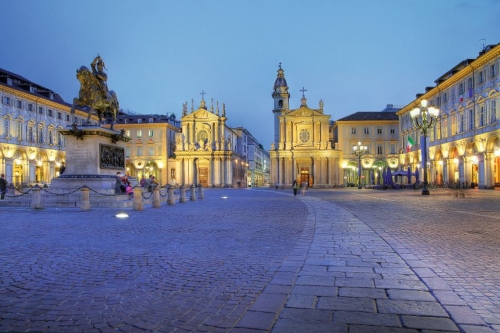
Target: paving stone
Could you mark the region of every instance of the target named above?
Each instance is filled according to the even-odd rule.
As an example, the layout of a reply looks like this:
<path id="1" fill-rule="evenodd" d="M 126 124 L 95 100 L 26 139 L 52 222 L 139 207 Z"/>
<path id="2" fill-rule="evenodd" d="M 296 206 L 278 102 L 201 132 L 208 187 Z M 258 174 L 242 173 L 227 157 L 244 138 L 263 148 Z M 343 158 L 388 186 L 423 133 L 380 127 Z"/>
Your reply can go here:
<path id="1" fill-rule="evenodd" d="M 411 328 L 422 329 L 436 330 L 445 331 L 459 331 L 459 329 L 453 322 L 453 321 L 448 318 L 425 317 L 419 316 L 407 316 L 403 315 L 401 318 L 405 327 Z"/>
<path id="2" fill-rule="evenodd" d="M 317 309 L 336 310 L 352 311 L 367 312 L 376 312 L 374 299 L 364 298 L 338 297 L 319 297 L 317 304 Z"/>
<path id="3" fill-rule="evenodd" d="M 412 290 L 393 289 L 389 289 L 388 288 L 387 293 L 388 294 L 390 299 L 397 300 L 421 301 L 428 301 L 432 302 L 436 300 L 428 291 Z"/>
<path id="4" fill-rule="evenodd" d="M 411 315 L 429 316 L 448 317 L 448 315 L 439 303 L 435 302 L 410 301 L 404 300 L 388 300 L 380 299 L 376 300 L 378 309 L 380 313 L 406 314 Z"/>
<path id="5" fill-rule="evenodd" d="M 349 297 L 354 297 L 371 298 L 375 299 L 382 298 L 380 299 L 388 298 L 384 289 L 368 288 L 356 288 L 342 287 L 340 288 L 339 289 L 338 296 Z"/>
<path id="6" fill-rule="evenodd" d="M 398 315 L 392 314 L 368 313 L 364 312 L 346 311 L 334 311 L 333 320 L 335 322 L 340 322 L 350 324 L 359 324 L 375 326 L 382 327 L 402 327 L 401 322 Z"/>
<path id="7" fill-rule="evenodd" d="M 481 318 L 477 313 L 467 306 L 444 305 L 445 309 L 449 312 L 451 317 L 456 323 L 461 324 L 469 324 L 484 325 L 484 321 Z"/>

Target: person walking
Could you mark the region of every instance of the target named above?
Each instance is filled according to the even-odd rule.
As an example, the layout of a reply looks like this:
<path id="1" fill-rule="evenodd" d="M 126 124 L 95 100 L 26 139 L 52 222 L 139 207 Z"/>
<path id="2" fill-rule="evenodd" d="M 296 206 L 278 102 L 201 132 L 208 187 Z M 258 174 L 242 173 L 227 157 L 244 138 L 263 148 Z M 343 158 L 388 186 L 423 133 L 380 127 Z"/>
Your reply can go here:
<path id="1" fill-rule="evenodd" d="M 7 183 L 5 179 L 5 175 L 3 174 L 1 174 L 0 179 L 0 199 L 3 200 L 4 200 L 5 195 L 7 188 Z"/>
<path id="2" fill-rule="evenodd" d="M 59 170 L 59 175 L 63 175 L 65 171 L 66 168 L 65 163 L 66 162 L 61 162 L 60 171 Z"/>
<path id="3" fill-rule="evenodd" d="M 297 192 L 299 187 L 297 182 L 298 181 L 294 180 L 292 185 L 294 196 L 296 196 Z"/>

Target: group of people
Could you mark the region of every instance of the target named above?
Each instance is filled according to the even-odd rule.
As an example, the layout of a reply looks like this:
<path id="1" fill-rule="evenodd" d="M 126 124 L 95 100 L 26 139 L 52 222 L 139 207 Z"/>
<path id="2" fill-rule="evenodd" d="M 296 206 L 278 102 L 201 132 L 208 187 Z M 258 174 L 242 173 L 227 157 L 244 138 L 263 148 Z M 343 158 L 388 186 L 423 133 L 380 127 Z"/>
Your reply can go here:
<path id="1" fill-rule="evenodd" d="M 116 194 L 127 194 L 133 197 L 133 193 L 131 184 L 128 178 L 128 175 L 123 176 L 122 177 L 121 172 L 117 172 L 116 176 L 115 189 Z"/>
<path id="2" fill-rule="evenodd" d="M 307 188 L 307 183 L 305 182 L 303 182 L 300 186 L 296 180 L 294 180 L 292 186 L 293 192 L 295 197 L 295 194 L 296 196 L 298 191 L 300 188 L 302 196 L 303 195 L 305 195 L 305 192 Z"/>
<path id="3" fill-rule="evenodd" d="M 140 182 L 140 186 L 146 189 L 147 191 L 151 192 L 160 184 L 154 179 L 156 178 L 152 175 L 150 175 L 147 179 L 143 176 Z"/>

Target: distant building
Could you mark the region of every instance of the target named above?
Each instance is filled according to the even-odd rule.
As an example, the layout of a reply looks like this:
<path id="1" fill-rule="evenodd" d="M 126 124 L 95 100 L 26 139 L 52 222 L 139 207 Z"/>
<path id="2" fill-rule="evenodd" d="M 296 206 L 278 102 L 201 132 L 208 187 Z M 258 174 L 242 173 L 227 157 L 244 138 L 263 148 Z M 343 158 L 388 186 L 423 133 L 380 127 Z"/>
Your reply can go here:
<path id="1" fill-rule="evenodd" d="M 59 134 L 58 130 L 74 123 L 81 125 L 86 121 L 88 114 L 80 109 L 76 109 L 74 115 L 70 114 L 71 104 L 67 103 L 55 92 L 14 73 L 0 68 L 0 173 L 4 173 L 8 183 L 13 183 L 16 187 L 27 186 L 37 183 L 50 183 L 52 178 L 59 176 L 60 163 L 65 162 L 65 150 L 64 137 Z M 91 123 L 95 125 L 97 121 L 96 116 L 91 116 Z"/>
<path id="2" fill-rule="evenodd" d="M 380 176 L 384 168 L 389 167 L 394 170 L 399 168 L 399 128 L 398 117 L 396 113 L 400 108 L 389 103 L 384 110 L 376 112 L 357 112 L 334 122 L 332 126 L 332 132 L 334 144 L 344 153 L 340 162 L 343 172 L 343 181 L 344 185 L 350 184 L 357 184 L 359 158 L 354 153 L 353 147 L 360 142 L 362 146 L 367 146 L 368 150 L 362 157 L 361 166 L 361 179 L 360 183 L 363 185 L 380 183 Z"/>
<path id="3" fill-rule="evenodd" d="M 400 138 L 402 146 L 406 147 L 410 136 L 415 144 L 408 152 L 402 151 L 400 157 L 400 164 L 414 168 L 422 168 L 422 155 L 420 141 L 420 133 L 413 128 L 410 116 L 410 110 L 420 106 L 421 100 L 426 99 L 430 106 L 434 106 L 440 109 L 437 123 L 430 133 L 428 140 L 429 144 L 428 173 L 429 182 L 438 184 L 449 183 L 460 183 L 468 186 L 477 184 L 480 188 L 493 189 L 495 185 L 500 186 L 500 117 L 498 107 L 500 100 L 500 44 L 487 46 L 481 51 L 476 59 L 466 59 L 449 70 L 435 81 L 435 86 L 426 88 L 425 93 L 417 94 L 416 99 L 403 108 L 398 113 L 400 120 Z"/>
<path id="4" fill-rule="evenodd" d="M 205 187 L 247 187 L 249 177 L 248 146 L 250 134 L 247 130 L 228 127 L 227 122 L 225 105 L 220 109 L 218 103 L 216 107 L 212 104 L 208 110 L 206 101 L 202 98 L 199 108 L 188 113 L 187 104 L 184 105 L 181 121 L 181 133 L 176 134 L 175 140 L 176 144 L 175 154 L 176 160 L 177 179 L 180 184 L 200 184 Z"/>
<path id="5" fill-rule="evenodd" d="M 175 150 L 175 134 L 180 132 L 180 122 L 173 116 L 153 115 L 142 115 L 123 112 L 117 117 L 117 122 L 114 126 L 116 130 L 124 129 L 126 135 L 132 139 L 126 143 L 125 151 L 126 163 L 126 171 L 129 175 L 138 179 L 147 178 L 152 174 L 161 185 L 168 183 L 177 183 L 176 173 Z"/>
<path id="6" fill-rule="evenodd" d="M 342 184 L 339 169 L 339 163 L 341 159 L 341 152 L 333 147 L 329 134 L 329 115 L 323 113 L 323 101 L 319 101 L 319 109 L 312 109 L 308 107 L 304 88 L 300 108 L 292 110 L 288 108 L 290 95 L 284 73 L 280 65 L 274 85 L 274 90 L 272 95 L 274 102 L 274 141 L 270 149 L 271 173 L 271 186 L 291 187 L 294 180 L 300 183 L 305 183 L 316 188 L 331 188 Z"/>
<path id="7" fill-rule="evenodd" d="M 239 135 L 239 143 L 241 140 L 242 146 L 241 148 L 246 156 L 246 160 L 248 164 L 247 175 L 247 185 L 253 187 L 258 187 L 270 184 L 269 183 L 269 154 L 257 140 L 253 136 L 248 130 L 241 127 L 235 128 Z"/>

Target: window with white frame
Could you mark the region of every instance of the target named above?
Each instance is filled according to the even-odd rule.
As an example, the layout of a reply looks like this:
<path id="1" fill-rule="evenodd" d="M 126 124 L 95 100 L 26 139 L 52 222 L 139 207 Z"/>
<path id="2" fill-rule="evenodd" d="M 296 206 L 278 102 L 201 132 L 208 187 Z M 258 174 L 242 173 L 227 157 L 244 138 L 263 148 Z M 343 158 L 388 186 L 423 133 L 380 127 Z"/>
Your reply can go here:
<path id="1" fill-rule="evenodd" d="M 62 120 L 62 113 L 61 112 L 57 112 L 57 119 Z"/>
<path id="2" fill-rule="evenodd" d="M 5 95 L 2 99 L 2 103 L 6 105 L 10 105 L 11 103 L 10 98 L 6 96 Z"/>
<path id="3" fill-rule="evenodd" d="M 34 142 L 34 135 L 33 126 L 28 126 L 27 129 L 28 136 L 27 139 L 28 142 Z"/>
<path id="4" fill-rule="evenodd" d="M 17 131 L 16 129 L 17 138 L 18 140 L 22 140 L 22 123 L 20 122 L 19 121 L 16 125 Z"/>
<path id="5" fill-rule="evenodd" d="M 32 103 L 28 103 L 27 106 L 27 110 L 31 112 L 35 111 L 34 110 L 34 107 Z"/>
<path id="6" fill-rule="evenodd" d="M 48 141 L 49 145 L 53 145 L 53 132 L 54 131 L 50 130 L 48 132 Z"/>
<path id="7" fill-rule="evenodd" d="M 130 157 L 130 147 L 128 146 L 126 147 L 125 148 L 125 157 L 128 158 Z"/>
<path id="8" fill-rule="evenodd" d="M 479 83 L 483 83 L 485 79 L 484 76 L 484 72 L 482 71 L 481 70 L 478 74 L 478 81 Z"/>
<path id="9" fill-rule="evenodd" d="M 150 156 L 154 156 L 154 146 L 152 145 L 148 147 L 148 155 Z"/>
<path id="10" fill-rule="evenodd" d="M 490 65 L 490 76 L 491 78 L 495 77 L 498 74 L 497 65 L 494 63 Z"/>
<path id="11" fill-rule="evenodd" d="M 16 103 L 16 107 L 18 108 L 22 108 L 22 101 L 21 100 L 17 100 Z"/>
<path id="12" fill-rule="evenodd" d="M 469 127 L 468 125 L 468 130 L 473 130 L 474 128 L 474 112 L 471 108 L 468 113 L 468 121 Z"/>
<path id="13" fill-rule="evenodd" d="M 353 127 L 351 129 L 351 134 L 356 134 L 356 129 L 357 128 Z"/>
<path id="14" fill-rule="evenodd" d="M 479 126 L 481 127 L 485 125 L 485 114 L 484 105 L 482 105 L 480 106 L 479 115 Z"/>
<path id="15" fill-rule="evenodd" d="M 137 130 L 136 135 L 137 138 L 142 138 L 142 130 Z"/>
<path id="16" fill-rule="evenodd" d="M 383 155 L 383 149 L 381 145 L 378 145 L 377 148 L 377 154 L 381 155 L 382 153 Z"/>
<path id="17" fill-rule="evenodd" d="M 396 144 L 390 144 L 390 146 L 391 154 L 395 154 L 396 152 Z"/>
<path id="18" fill-rule="evenodd" d="M 447 93 L 444 93 L 443 96 L 443 102 L 446 103 L 448 102 L 448 98 Z"/>
<path id="19" fill-rule="evenodd" d="M 364 134 L 367 135 L 369 134 L 369 129 L 370 128 L 366 127 L 364 129 Z"/>
<path id="20" fill-rule="evenodd" d="M 395 129 L 393 128 L 390 129 L 390 134 L 393 135 L 395 134 Z"/>
<path id="21" fill-rule="evenodd" d="M 43 112 L 43 107 L 39 106 L 38 109 L 38 114 L 41 114 L 42 116 Z"/>
<path id="22" fill-rule="evenodd" d="M 380 135 L 382 134 L 382 128 L 377 128 L 377 134 Z"/>
<path id="23" fill-rule="evenodd" d="M 152 130 L 148 130 L 148 135 L 151 139 L 154 135 L 154 130 L 150 129 Z"/>
<path id="24" fill-rule="evenodd" d="M 459 94 L 462 95 L 464 94 L 464 84 L 462 81 L 459 85 L 459 89 L 457 90 L 459 90 Z"/>
<path id="25" fill-rule="evenodd" d="M 142 156 L 142 147 L 138 146 L 137 149 L 137 156 Z"/>
<path id="26" fill-rule="evenodd" d="M 8 138 L 9 136 L 10 138 L 10 119 L 6 118 L 4 118 L 4 136 Z"/>
<path id="27" fill-rule="evenodd" d="M 496 122 L 497 118 L 496 109 L 496 100 L 492 100 L 491 103 L 490 107 L 491 117 L 491 121 L 492 123 Z"/>
<path id="28" fill-rule="evenodd" d="M 48 109 L 47 112 L 47 114 L 49 117 L 53 117 L 53 110 L 52 109 Z"/>
<path id="29" fill-rule="evenodd" d="M 40 143 L 44 143 L 44 137 L 43 128 L 39 128 L 38 131 L 38 142 Z"/>
<path id="30" fill-rule="evenodd" d="M 461 112 L 459 116 L 459 120 L 460 124 L 459 123 L 460 133 L 461 133 L 465 131 L 465 117 L 464 112 Z"/>

